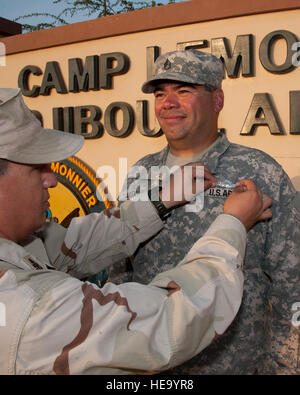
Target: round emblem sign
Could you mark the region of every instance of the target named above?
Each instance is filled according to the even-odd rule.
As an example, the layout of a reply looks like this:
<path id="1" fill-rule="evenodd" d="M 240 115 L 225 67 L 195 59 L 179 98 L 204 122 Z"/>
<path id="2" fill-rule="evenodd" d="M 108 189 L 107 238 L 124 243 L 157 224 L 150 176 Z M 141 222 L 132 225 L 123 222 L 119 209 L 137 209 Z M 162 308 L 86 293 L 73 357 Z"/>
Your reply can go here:
<path id="1" fill-rule="evenodd" d="M 56 222 L 67 228 L 73 218 L 86 215 L 93 212 L 101 212 L 103 209 L 112 207 L 113 203 L 107 198 L 107 190 L 103 189 L 101 179 L 97 178 L 94 170 L 78 158 L 74 156 L 59 162 L 52 162 L 51 167 L 57 178 L 58 184 L 56 188 L 49 188 L 50 198 L 50 207 L 47 212 L 47 220 Z M 96 283 L 102 287 L 107 278 L 107 271 L 103 271 L 97 275 L 89 278 L 88 280 Z"/>

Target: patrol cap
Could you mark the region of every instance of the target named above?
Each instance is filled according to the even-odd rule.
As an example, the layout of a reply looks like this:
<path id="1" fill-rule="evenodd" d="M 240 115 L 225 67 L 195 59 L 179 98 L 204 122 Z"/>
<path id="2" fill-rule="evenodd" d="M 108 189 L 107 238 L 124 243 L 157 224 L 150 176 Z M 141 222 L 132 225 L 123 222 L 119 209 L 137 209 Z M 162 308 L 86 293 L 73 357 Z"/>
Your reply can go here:
<path id="1" fill-rule="evenodd" d="M 0 88 L 0 158 L 20 163 L 29 164 L 40 164 L 49 163 L 67 158 L 73 155 L 82 147 L 84 140 L 82 136 L 76 135 L 55 130 L 42 128 L 41 124 L 25 104 L 20 89 L 4 88 Z"/>
<path id="2" fill-rule="evenodd" d="M 205 84 L 210 86 L 216 89 L 221 87 L 222 81 L 224 74 L 223 64 L 220 59 L 213 55 L 208 53 L 196 50 L 185 50 L 181 51 L 175 51 L 166 53 L 158 57 L 154 66 L 154 76 L 145 82 L 142 86 L 142 91 L 145 93 L 153 93 L 155 87 L 160 80 L 170 80 L 202 85 Z"/>

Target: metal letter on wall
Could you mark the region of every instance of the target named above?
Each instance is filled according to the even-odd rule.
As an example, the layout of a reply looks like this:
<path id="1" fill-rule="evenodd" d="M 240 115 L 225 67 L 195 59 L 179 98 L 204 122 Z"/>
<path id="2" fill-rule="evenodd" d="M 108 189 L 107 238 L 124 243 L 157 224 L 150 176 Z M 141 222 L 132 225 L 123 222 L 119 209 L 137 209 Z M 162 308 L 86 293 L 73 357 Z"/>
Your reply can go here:
<path id="1" fill-rule="evenodd" d="M 114 102 L 109 105 L 106 109 L 104 116 L 104 125 L 107 132 L 111 135 L 115 137 L 126 137 L 132 132 L 134 124 L 134 112 L 132 108 L 128 103 L 122 102 Z M 116 116 L 119 109 L 122 113 L 123 117 L 123 124 L 121 128 L 122 129 L 118 129 L 116 125 Z"/>
<path id="2" fill-rule="evenodd" d="M 148 114 L 148 101 L 144 100 L 138 100 L 136 103 L 136 122 L 138 131 L 144 136 L 151 137 L 158 137 L 162 135 L 163 133 L 155 117 L 155 125 L 154 129 L 150 129 L 149 127 Z"/>
<path id="3" fill-rule="evenodd" d="M 44 73 L 44 75 L 40 91 L 41 96 L 42 95 L 50 95 L 52 89 L 55 88 L 57 92 L 63 94 L 67 93 L 66 85 L 65 84 L 59 65 L 59 63 L 55 61 L 50 61 L 52 62 L 47 62 Z"/>
<path id="4" fill-rule="evenodd" d="M 59 107 L 57 108 L 53 108 L 52 110 L 53 128 L 53 129 L 58 130 L 64 131 L 63 118 L 63 108 Z"/>
<path id="5" fill-rule="evenodd" d="M 206 40 L 193 40 L 195 41 L 179 42 L 176 45 L 176 50 L 180 51 L 185 50 L 192 49 L 207 48 L 208 46 L 208 41 Z"/>
<path id="6" fill-rule="evenodd" d="M 38 75 L 42 75 L 42 71 L 39 67 L 31 65 L 28 65 L 23 68 L 20 72 L 18 78 L 18 86 L 21 90 L 23 95 L 29 97 L 35 97 L 39 95 L 40 91 L 40 87 L 36 85 L 34 85 L 30 90 L 29 85 L 29 78 L 30 74 Z"/>
<path id="7" fill-rule="evenodd" d="M 272 73 L 276 73 L 280 74 L 289 72 L 295 68 L 292 62 L 292 60 L 294 53 L 292 49 L 293 44 L 298 41 L 297 36 L 289 31 L 283 30 L 278 30 L 272 32 L 265 36 L 260 45 L 259 50 L 259 55 L 260 61 L 264 68 L 268 71 Z M 273 45 L 278 39 L 283 39 L 286 41 L 287 49 L 287 53 L 286 58 L 284 63 L 280 65 L 275 65 L 273 58 Z"/>
<path id="8" fill-rule="evenodd" d="M 147 80 L 152 77 L 154 76 L 154 65 L 155 61 L 160 55 L 160 47 L 156 46 L 151 46 L 146 48 L 146 55 L 147 73 Z"/>
<path id="9" fill-rule="evenodd" d="M 95 139 L 101 137 L 103 133 L 103 125 L 99 121 L 102 115 L 101 109 L 97 106 L 91 105 L 87 105 L 85 106 L 78 106 L 74 107 L 74 133 L 82 135 L 86 139 Z M 88 131 L 88 124 L 91 128 L 91 132 Z"/>
<path id="10" fill-rule="evenodd" d="M 240 134 L 243 135 L 254 135 L 257 127 L 260 126 L 268 126 L 271 134 L 276 135 L 283 135 L 285 134 L 278 115 L 276 110 L 272 103 L 270 95 L 267 93 L 255 93 L 254 96 Z"/>
<path id="11" fill-rule="evenodd" d="M 217 57 L 222 59 L 223 61 L 229 77 L 234 78 L 238 77 L 239 69 L 242 64 L 242 76 L 254 76 L 253 67 L 253 36 L 250 34 L 247 35 L 241 35 L 237 36 L 233 52 L 231 55 L 230 45 L 229 40 L 223 37 L 221 38 L 215 38 L 211 40 L 211 53 Z"/>
<path id="12" fill-rule="evenodd" d="M 291 91 L 289 92 L 290 102 L 290 134 L 300 134 L 300 91 Z"/>
<path id="13" fill-rule="evenodd" d="M 107 89 L 113 89 L 113 81 L 112 77 L 118 75 L 125 74 L 129 70 L 130 62 L 129 58 L 126 54 L 118 52 L 110 53 L 100 55 L 100 88 Z M 116 62 L 116 66 L 113 67 L 114 62 Z"/>
<path id="14" fill-rule="evenodd" d="M 92 56 L 87 56 L 86 59 L 85 64 L 83 67 L 82 59 L 78 58 L 68 59 L 69 72 L 69 91 L 74 92 L 94 90 L 99 90 L 99 56 L 94 55 Z"/>
<path id="15" fill-rule="evenodd" d="M 74 133 L 74 107 L 59 107 L 57 108 L 53 108 L 52 112 L 53 114 L 53 129 L 59 130 L 71 133 Z"/>

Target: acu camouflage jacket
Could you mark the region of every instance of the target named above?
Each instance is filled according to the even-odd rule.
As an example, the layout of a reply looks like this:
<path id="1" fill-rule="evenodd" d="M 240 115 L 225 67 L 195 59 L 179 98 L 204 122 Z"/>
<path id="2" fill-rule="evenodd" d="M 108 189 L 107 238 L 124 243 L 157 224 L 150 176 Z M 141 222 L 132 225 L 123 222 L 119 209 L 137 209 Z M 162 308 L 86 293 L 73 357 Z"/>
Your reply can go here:
<path id="1" fill-rule="evenodd" d="M 234 184 L 239 180 L 244 178 L 253 179 L 261 189 L 273 199 L 272 212 L 274 217 L 270 221 L 258 223 L 249 231 L 245 262 L 245 289 L 242 305 L 237 317 L 225 335 L 194 359 L 168 373 L 185 374 L 252 374 L 256 372 L 263 374 L 291 374 L 300 373 L 299 326 L 293 325 L 294 307 L 300 304 L 300 214 L 297 194 L 290 180 L 279 164 L 264 152 L 239 145 L 230 143 L 222 131 L 216 143 L 199 158 L 225 187 L 211 189 L 205 193 L 203 210 L 195 213 L 186 211 L 184 206 L 173 210 L 163 229 L 149 241 L 140 246 L 133 261 L 133 280 L 146 284 L 158 273 L 169 269 L 184 256 L 196 240 L 203 235 L 211 223 L 222 211 L 224 202 L 230 190 L 225 184 Z M 148 155 L 137 162 L 134 166 L 143 166 L 148 170 L 148 182 L 156 183 L 151 178 L 151 166 L 161 166 L 165 165 L 169 149 L 168 146 L 160 152 Z M 124 197 L 135 179 L 130 177 L 130 171 L 121 193 Z M 118 268 L 111 272 L 116 276 Z"/>

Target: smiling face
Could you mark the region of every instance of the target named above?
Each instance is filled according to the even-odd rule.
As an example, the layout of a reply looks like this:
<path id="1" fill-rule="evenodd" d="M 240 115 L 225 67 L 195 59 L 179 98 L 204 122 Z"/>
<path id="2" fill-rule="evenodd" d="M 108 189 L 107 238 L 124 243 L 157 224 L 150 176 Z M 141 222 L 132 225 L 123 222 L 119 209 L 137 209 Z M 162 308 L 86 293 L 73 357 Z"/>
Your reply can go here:
<path id="1" fill-rule="evenodd" d="M 57 180 L 51 169 L 50 164 L 34 165 L 21 164 L 10 161 L 7 170 L 0 178 L 0 236 L 16 242 L 23 240 L 45 223 L 45 212 L 49 206 L 49 197 L 48 188 L 57 186 Z"/>
<path id="2" fill-rule="evenodd" d="M 212 92 L 207 91 L 203 85 L 197 85 L 182 83 L 165 81 L 157 85 L 154 92 L 155 100 L 155 114 L 172 150 L 189 149 L 196 152 L 209 146 L 217 138 L 217 122 L 218 114 L 221 110 L 223 106 L 223 92 L 220 88 Z"/>

